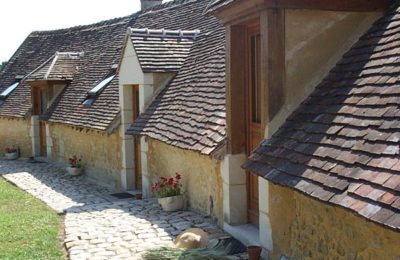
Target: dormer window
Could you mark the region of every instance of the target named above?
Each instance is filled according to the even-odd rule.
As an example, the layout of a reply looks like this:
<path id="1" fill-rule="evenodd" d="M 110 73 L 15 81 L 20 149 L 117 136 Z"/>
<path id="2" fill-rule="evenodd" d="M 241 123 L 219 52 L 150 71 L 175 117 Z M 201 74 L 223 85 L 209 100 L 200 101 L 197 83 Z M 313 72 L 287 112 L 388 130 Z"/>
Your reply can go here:
<path id="1" fill-rule="evenodd" d="M 84 107 L 89 107 L 93 104 L 95 100 L 98 96 L 104 89 L 105 87 L 109 85 L 110 82 L 114 79 L 116 75 L 115 70 L 114 70 L 110 73 L 106 76 L 106 77 L 96 84 L 96 86 L 91 89 L 87 94 L 87 96 L 83 103 L 82 103 Z"/>

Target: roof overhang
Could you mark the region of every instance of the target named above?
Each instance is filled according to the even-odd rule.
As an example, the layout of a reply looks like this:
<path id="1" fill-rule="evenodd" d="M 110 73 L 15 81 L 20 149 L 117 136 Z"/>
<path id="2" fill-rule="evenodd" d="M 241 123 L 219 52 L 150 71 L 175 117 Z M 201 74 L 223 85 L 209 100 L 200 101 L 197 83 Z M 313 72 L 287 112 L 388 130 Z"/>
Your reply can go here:
<path id="1" fill-rule="evenodd" d="M 37 87 L 49 85 L 60 84 L 68 84 L 71 80 L 58 79 L 56 80 L 27 80 L 26 82 L 32 87 Z"/>
<path id="2" fill-rule="evenodd" d="M 306 9 L 311 10 L 332 11 L 355 12 L 368 12 L 383 11 L 390 7 L 392 0 L 312 0 L 255 0 L 249 1 L 237 0 L 229 4 L 210 12 L 213 14 L 223 22 L 226 23 L 249 14 L 253 13 L 266 8 L 289 9 Z"/>

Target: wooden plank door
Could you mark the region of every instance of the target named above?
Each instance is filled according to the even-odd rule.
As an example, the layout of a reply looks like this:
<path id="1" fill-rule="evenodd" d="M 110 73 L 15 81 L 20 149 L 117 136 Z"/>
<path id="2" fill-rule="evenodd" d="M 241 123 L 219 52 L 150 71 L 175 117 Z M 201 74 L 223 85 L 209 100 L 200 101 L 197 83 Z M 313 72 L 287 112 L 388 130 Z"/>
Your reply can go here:
<path id="1" fill-rule="evenodd" d="M 140 139 L 141 138 L 138 137 L 134 138 L 134 162 L 135 168 L 134 166 L 135 174 L 135 189 L 138 190 L 142 190 L 142 179 L 141 162 L 141 158 L 140 153 L 141 155 L 140 143 Z M 139 107 L 139 87 L 137 86 L 133 86 L 132 102 L 133 118 L 133 123 L 138 117 L 140 112 Z"/>
<path id="2" fill-rule="evenodd" d="M 47 156 L 47 147 L 46 128 L 46 123 L 42 121 L 39 121 L 39 127 L 40 155 L 43 156 Z M 47 93 L 47 88 L 45 87 L 41 87 L 39 91 L 39 96 L 40 110 L 39 115 L 41 115 L 45 113 L 47 109 L 47 98 L 48 100 Z"/>
<path id="3" fill-rule="evenodd" d="M 263 133 L 261 125 L 261 79 L 260 75 L 261 57 L 260 35 L 258 26 L 250 26 L 247 31 L 246 51 L 247 55 L 246 82 L 246 122 L 247 120 L 246 129 L 246 151 L 248 156 L 253 151 L 263 138 Z M 258 180 L 258 176 L 250 172 L 247 172 L 247 188 L 248 210 L 248 221 L 253 224 L 258 225 L 259 223 L 259 201 Z"/>

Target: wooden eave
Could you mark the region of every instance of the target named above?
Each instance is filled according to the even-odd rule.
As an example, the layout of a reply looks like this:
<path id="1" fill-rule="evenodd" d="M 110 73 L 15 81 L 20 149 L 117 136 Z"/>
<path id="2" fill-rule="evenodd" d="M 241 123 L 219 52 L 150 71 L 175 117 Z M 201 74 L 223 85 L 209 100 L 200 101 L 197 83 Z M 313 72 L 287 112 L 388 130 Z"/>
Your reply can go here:
<path id="1" fill-rule="evenodd" d="M 355 12 L 367 12 L 384 11 L 390 6 L 391 0 L 253 0 L 251 1 L 236 1 L 229 5 L 216 10 L 213 14 L 224 23 L 229 23 L 235 20 L 240 20 L 244 17 L 256 12 L 258 12 L 265 8 L 288 9 L 302 9 L 315 10 L 332 11 Z"/>
<path id="2" fill-rule="evenodd" d="M 61 79 L 63 80 L 59 79 L 61 80 L 27 80 L 26 82 L 32 87 L 37 87 L 50 85 L 57 84 L 67 84 L 72 81 L 71 80 L 67 80 Z"/>

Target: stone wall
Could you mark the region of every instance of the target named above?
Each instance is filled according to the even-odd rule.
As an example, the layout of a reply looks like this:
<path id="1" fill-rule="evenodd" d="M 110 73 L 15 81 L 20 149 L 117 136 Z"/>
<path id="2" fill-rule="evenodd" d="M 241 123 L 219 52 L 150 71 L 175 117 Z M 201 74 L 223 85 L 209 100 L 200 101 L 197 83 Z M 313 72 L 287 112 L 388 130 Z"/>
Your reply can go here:
<path id="1" fill-rule="evenodd" d="M 113 189 L 121 189 L 121 180 L 120 176 L 121 168 L 121 145 L 119 131 L 115 131 L 111 136 L 104 132 L 85 129 L 77 129 L 66 125 L 50 123 L 50 130 L 52 150 L 52 160 L 57 160 L 67 163 L 70 156 L 75 154 L 76 155 L 82 157 L 83 164 L 85 172 L 89 179 L 96 182 L 101 185 L 109 187 Z"/>
<path id="2" fill-rule="evenodd" d="M 189 208 L 206 215 L 210 214 L 214 217 L 218 219 L 218 223 L 222 226 L 223 220 L 222 179 L 220 171 L 220 161 L 193 151 L 185 150 L 172 146 L 166 144 L 155 140 L 149 139 L 149 147 L 147 156 L 148 160 L 147 166 L 149 179 L 155 182 L 159 176 L 173 177 L 177 171 L 183 175 L 182 182 Z"/>
<path id="3" fill-rule="evenodd" d="M 0 120 L 0 153 L 3 154 L 5 146 L 12 145 L 20 147 L 21 157 L 28 157 L 32 156 L 32 149 L 30 133 L 30 121 L 28 120 L 12 118 L 6 118 L 2 117 Z"/>
<path id="4" fill-rule="evenodd" d="M 273 242 L 273 246 L 272 259 L 278 259 L 283 255 L 290 257 L 292 259 L 400 259 L 400 232 L 396 232 L 388 228 L 381 226 L 340 207 L 326 204 L 295 191 L 269 183 L 269 208 Z"/>

